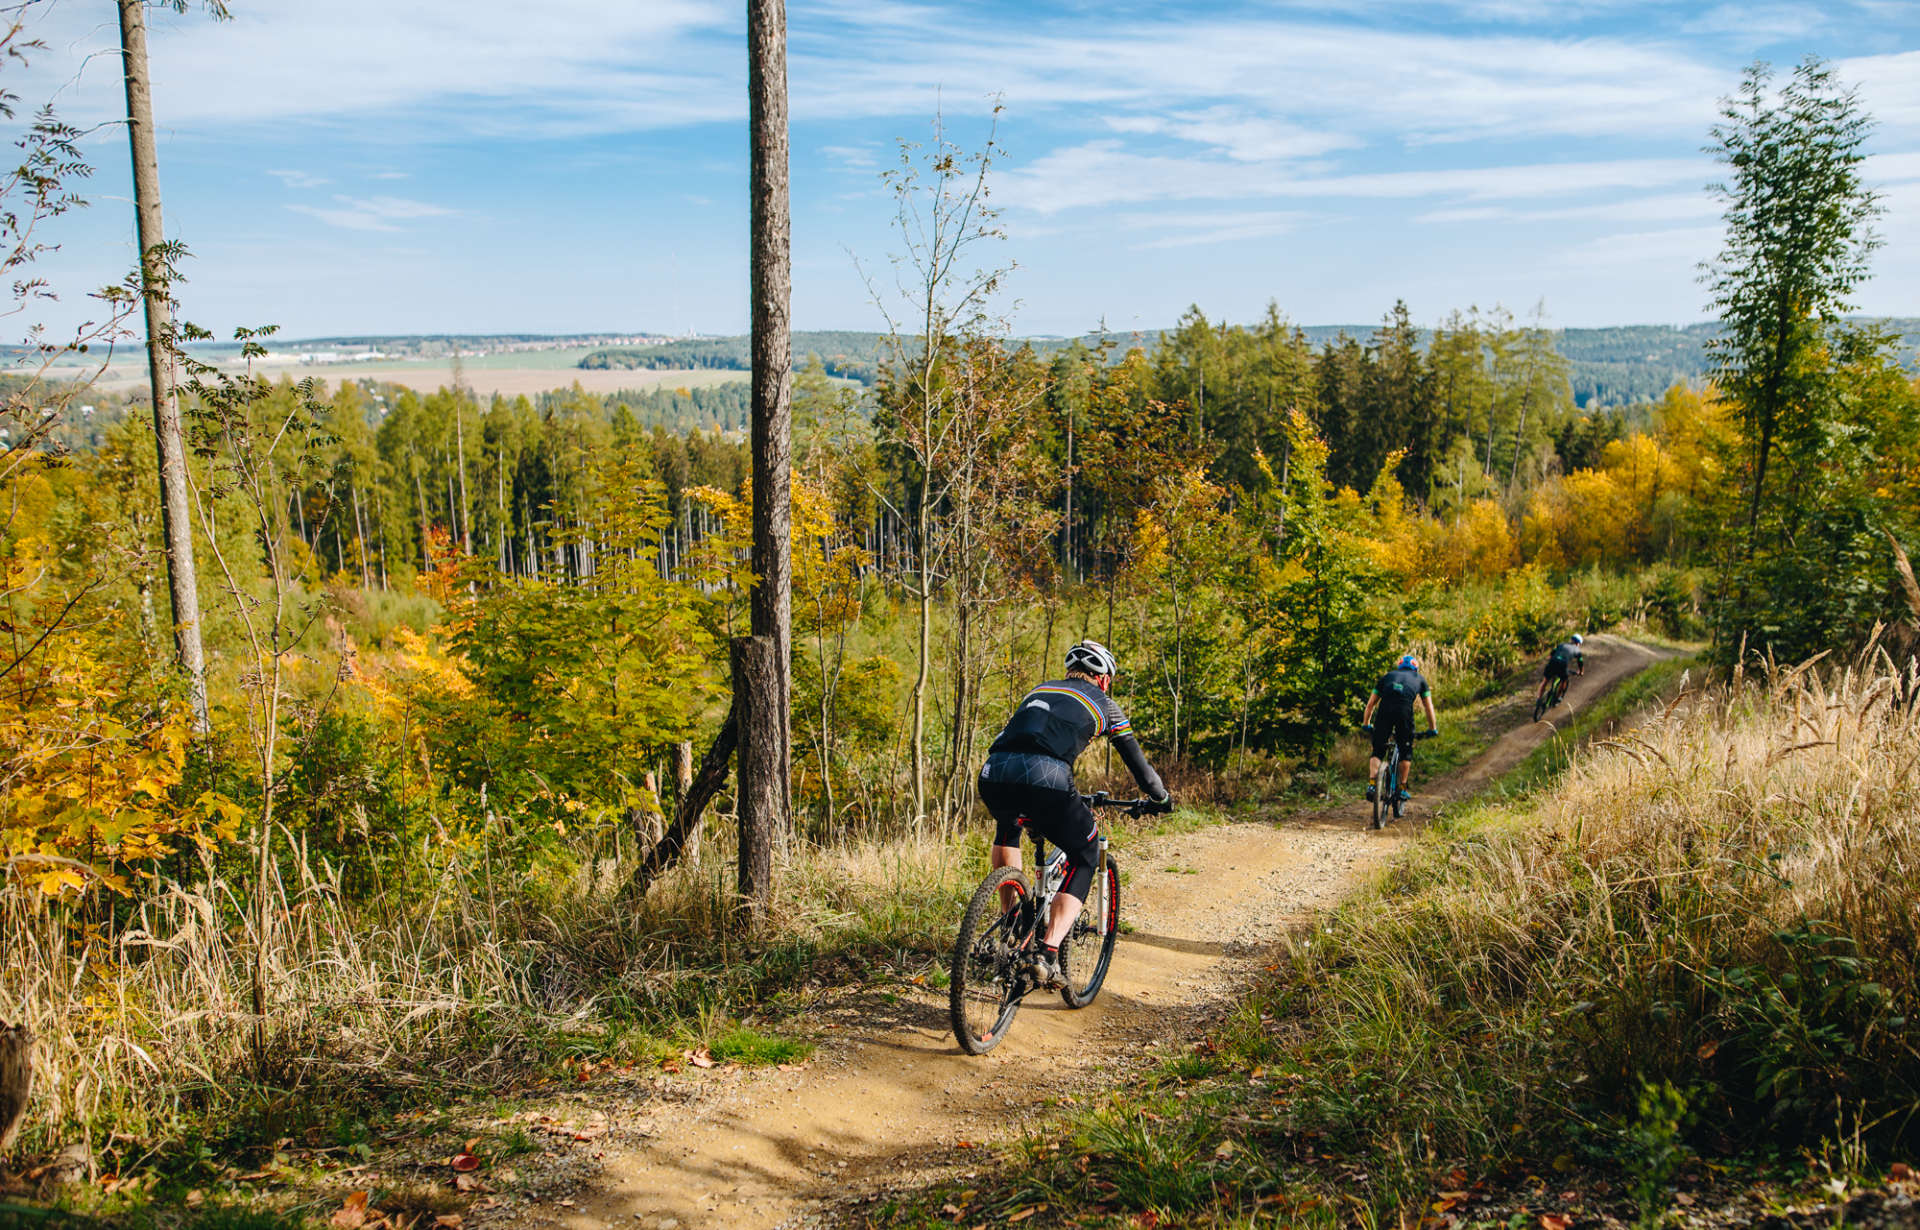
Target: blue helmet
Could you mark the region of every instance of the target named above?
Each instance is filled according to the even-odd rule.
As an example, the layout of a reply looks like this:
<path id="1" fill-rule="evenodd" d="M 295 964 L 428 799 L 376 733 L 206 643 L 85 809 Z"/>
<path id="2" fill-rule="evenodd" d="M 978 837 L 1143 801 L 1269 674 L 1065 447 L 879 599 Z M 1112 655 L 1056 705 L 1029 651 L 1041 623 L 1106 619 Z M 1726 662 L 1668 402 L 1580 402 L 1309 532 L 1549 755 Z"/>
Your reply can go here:
<path id="1" fill-rule="evenodd" d="M 1419 669 L 1419 662 L 1416 656 L 1410 652 L 1401 657 L 1398 664 L 1399 668 L 1412 669 Z"/>

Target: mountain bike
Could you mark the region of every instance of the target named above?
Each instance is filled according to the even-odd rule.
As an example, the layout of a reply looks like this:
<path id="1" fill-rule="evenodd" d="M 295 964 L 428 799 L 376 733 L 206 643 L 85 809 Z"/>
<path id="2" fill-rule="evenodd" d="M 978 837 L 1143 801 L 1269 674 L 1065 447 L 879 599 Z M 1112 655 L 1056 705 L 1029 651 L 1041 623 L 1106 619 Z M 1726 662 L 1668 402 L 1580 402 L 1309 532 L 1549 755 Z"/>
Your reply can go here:
<path id="1" fill-rule="evenodd" d="M 970 1055 L 984 1055 L 1006 1037 L 1025 997 L 1039 987 L 1026 966 L 1042 948 L 1053 901 L 1067 876 L 1065 853 L 1057 849 L 1047 858 L 1043 841 L 1035 835 L 1037 884 L 1020 868 L 996 868 L 982 881 L 963 916 L 950 963 L 950 1021 L 961 1048 Z M 1095 873 L 1084 908 L 1060 947 L 1060 962 L 1066 983 L 1060 991 L 1068 1008 L 1083 1008 L 1095 1000 L 1111 963 L 1119 922 L 1119 874 L 1104 834 L 1099 839 Z M 1155 806 L 1150 799 L 1114 800 L 1102 792 L 1082 797 L 1093 809 L 1122 809 L 1137 817 Z M 1012 888 L 1012 908 L 1002 908 L 1002 888 Z"/>
<path id="2" fill-rule="evenodd" d="M 1384 828 L 1383 814 L 1389 809 L 1393 818 L 1403 817 L 1404 801 L 1400 797 L 1400 779 L 1399 766 L 1402 758 L 1396 735 L 1390 729 L 1388 738 L 1376 777 L 1370 829 Z M 1437 731 L 1427 730 L 1414 733 L 1413 739 L 1418 740 L 1435 737 Z"/>
<path id="3" fill-rule="evenodd" d="M 1555 678 L 1546 691 L 1537 697 L 1533 711 L 1533 722 L 1539 722 L 1544 714 L 1563 702 L 1569 683 L 1569 678 L 1562 676 Z M 1584 673 L 1583 668 L 1579 673 Z"/>

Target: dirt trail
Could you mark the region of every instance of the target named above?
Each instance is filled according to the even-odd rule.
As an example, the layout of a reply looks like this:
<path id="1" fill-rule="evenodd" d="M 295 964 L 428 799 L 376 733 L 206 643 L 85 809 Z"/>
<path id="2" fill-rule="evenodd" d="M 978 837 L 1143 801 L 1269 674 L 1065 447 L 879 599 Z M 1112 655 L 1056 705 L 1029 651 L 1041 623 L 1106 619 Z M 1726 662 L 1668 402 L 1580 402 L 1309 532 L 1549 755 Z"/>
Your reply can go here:
<path id="1" fill-rule="evenodd" d="M 633 1225 L 648 1230 L 772 1227 L 821 1208 L 968 1166 L 977 1144 L 1012 1131 L 1057 1103 L 1105 1086 L 1130 1068 L 1155 1063 L 1151 1043 L 1188 1039 L 1228 1003 L 1259 952 L 1299 918 L 1332 904 L 1405 842 L 1411 823 L 1370 834 L 1366 804 L 1352 804 L 1289 820 L 1227 825 L 1139 844 L 1120 856 L 1127 876 L 1121 911 L 1136 930 L 1122 938 L 1102 994 L 1092 1007 L 1072 1012 L 1055 997 L 1031 997 L 1005 1043 L 985 1058 L 963 1056 L 948 1031 L 945 992 L 862 989 L 811 1014 L 822 1042 L 804 1070 L 658 1078 L 637 1100 L 592 1099 L 615 1130 L 602 1141 L 600 1176 L 562 1206 L 558 1194 L 495 1215 L 558 1222 L 573 1230 Z M 1529 723 L 1531 688 L 1502 702 L 1520 723 L 1464 769 L 1416 796 L 1409 820 L 1515 766 L 1553 730 Z M 1591 637 L 1587 674 L 1571 689 L 1576 703 L 1587 703 L 1661 655 L 1616 637 Z"/>

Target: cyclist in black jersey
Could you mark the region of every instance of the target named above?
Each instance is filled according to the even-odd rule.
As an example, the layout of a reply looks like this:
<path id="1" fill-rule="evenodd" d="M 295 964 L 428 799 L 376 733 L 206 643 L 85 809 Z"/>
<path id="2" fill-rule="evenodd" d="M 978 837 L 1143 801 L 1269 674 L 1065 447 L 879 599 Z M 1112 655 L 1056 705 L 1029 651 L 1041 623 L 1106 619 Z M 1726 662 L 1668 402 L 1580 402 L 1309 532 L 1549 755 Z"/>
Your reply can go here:
<path id="1" fill-rule="evenodd" d="M 1558 644 L 1550 651 L 1536 695 L 1536 702 L 1544 696 L 1548 687 L 1556 680 L 1567 681 L 1570 673 L 1584 674 L 1584 638 L 1576 632 L 1568 640 Z"/>
<path id="2" fill-rule="evenodd" d="M 1058 948 L 1079 915 L 1092 882 L 1098 851 L 1097 821 L 1075 784 L 1073 764 L 1095 736 L 1107 735 L 1144 794 L 1168 812 L 1173 804 L 1160 778 L 1143 755 L 1127 717 L 1107 693 L 1118 666 L 1111 652 L 1089 639 L 1074 646 L 1065 654 L 1066 678 L 1040 684 L 1027 694 L 991 747 L 978 779 L 979 796 L 997 823 L 990 864 L 994 867 L 1021 867 L 1021 827 L 1058 847 L 1068 858 L 1069 875 L 1053 902 L 1043 950 L 1032 966 L 1036 981 L 1049 987 L 1061 984 Z M 1003 907 L 1011 907 L 1011 887 L 1002 889 Z"/>
<path id="3" fill-rule="evenodd" d="M 1418 657 L 1410 653 L 1402 656 L 1397 665 L 1380 679 L 1366 704 L 1362 719 L 1362 730 L 1369 733 L 1372 741 L 1366 798 L 1373 801 L 1382 760 L 1390 731 L 1397 745 L 1401 759 L 1398 773 L 1400 802 L 1412 797 L 1405 787 L 1411 774 L 1414 737 L 1413 721 L 1416 702 L 1423 706 L 1429 730 L 1437 732 L 1437 723 L 1429 684 L 1420 673 Z"/>

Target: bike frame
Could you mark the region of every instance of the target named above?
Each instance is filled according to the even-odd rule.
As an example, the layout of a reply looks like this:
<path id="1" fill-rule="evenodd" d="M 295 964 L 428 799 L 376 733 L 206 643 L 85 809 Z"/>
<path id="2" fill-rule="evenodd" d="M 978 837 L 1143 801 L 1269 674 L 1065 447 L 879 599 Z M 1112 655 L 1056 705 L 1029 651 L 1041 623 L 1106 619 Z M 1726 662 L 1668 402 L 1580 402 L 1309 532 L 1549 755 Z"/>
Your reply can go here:
<path id="1" fill-rule="evenodd" d="M 1036 915 L 1035 921 L 1036 935 L 1043 935 L 1051 917 L 1051 903 L 1065 883 L 1064 864 L 1056 875 L 1053 860 L 1064 860 L 1064 852 L 1055 847 L 1053 858 L 1048 859 L 1044 840 L 1035 835 L 1034 839 L 1038 869 L 1035 892 L 1032 898 Z M 1099 837 L 1093 882 L 1082 912 L 1097 910 L 1094 916 L 1096 933 L 1103 938 L 1110 933 L 1113 923 L 1110 913 L 1106 881 L 1108 838 L 1103 834 Z"/>

